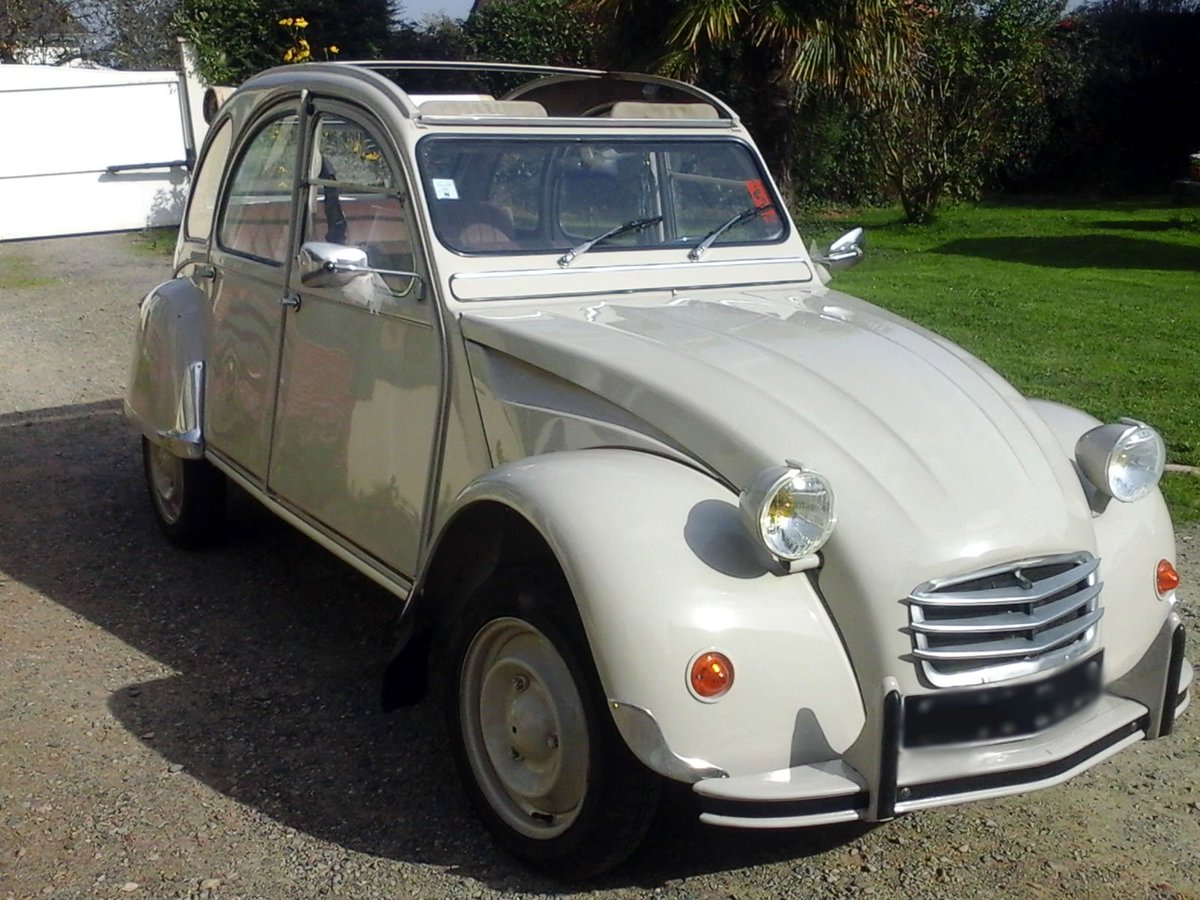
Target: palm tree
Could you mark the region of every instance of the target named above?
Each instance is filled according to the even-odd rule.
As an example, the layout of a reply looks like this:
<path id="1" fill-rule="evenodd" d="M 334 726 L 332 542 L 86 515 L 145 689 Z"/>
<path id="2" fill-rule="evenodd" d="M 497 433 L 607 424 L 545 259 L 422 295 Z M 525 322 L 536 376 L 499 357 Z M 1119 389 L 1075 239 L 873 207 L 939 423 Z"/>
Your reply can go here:
<path id="1" fill-rule="evenodd" d="M 662 0 L 650 4 L 637 0 L 577 0 L 578 7 L 611 19 L 612 45 L 626 65 L 650 66 L 666 73 L 702 80 L 706 66 L 733 68 L 744 84 L 746 94 L 740 105 L 772 170 L 781 182 L 789 182 L 794 130 L 793 105 L 802 92 L 866 99 L 878 96 L 889 81 L 903 75 L 915 38 L 914 11 L 921 6 L 919 0 Z"/>

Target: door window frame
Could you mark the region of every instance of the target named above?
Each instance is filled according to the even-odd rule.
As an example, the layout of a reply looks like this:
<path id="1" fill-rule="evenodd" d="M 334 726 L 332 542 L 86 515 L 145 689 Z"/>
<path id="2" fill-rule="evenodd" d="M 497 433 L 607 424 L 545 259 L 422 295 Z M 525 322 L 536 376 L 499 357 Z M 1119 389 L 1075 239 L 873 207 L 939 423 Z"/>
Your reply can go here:
<path id="1" fill-rule="evenodd" d="M 249 260 L 276 268 L 290 269 L 290 261 L 294 254 L 298 189 L 301 183 L 301 166 L 306 158 L 305 149 L 309 115 L 303 92 L 298 97 L 294 96 L 263 111 L 245 131 L 226 170 L 217 214 L 214 219 L 211 238 L 214 249 L 238 258 Z M 295 117 L 298 137 L 289 185 L 286 195 L 289 208 L 282 256 L 278 259 L 263 256 L 227 244 L 224 235 L 235 178 L 250 149 L 265 129 L 274 123 Z"/>

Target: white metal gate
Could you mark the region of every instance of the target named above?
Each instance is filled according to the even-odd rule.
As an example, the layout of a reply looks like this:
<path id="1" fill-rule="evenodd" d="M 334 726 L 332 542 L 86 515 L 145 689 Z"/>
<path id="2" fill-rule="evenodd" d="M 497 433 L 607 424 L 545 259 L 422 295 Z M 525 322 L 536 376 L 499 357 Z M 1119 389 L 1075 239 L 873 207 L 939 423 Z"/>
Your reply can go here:
<path id="1" fill-rule="evenodd" d="M 194 149 L 181 77 L 175 72 L 130 72 L 61 67 L 0 64 L 0 240 L 137 229 L 180 223 Z"/>

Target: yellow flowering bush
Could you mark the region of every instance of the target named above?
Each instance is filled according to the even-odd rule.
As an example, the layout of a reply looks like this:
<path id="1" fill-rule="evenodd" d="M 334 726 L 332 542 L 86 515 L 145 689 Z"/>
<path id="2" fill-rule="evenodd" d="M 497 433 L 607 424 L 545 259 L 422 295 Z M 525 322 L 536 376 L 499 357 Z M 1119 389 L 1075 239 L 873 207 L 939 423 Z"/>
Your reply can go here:
<path id="1" fill-rule="evenodd" d="M 380 148 L 372 136 L 351 123 L 327 118 L 322 123 L 319 133 L 319 145 L 322 157 L 339 181 L 366 187 L 387 190 L 395 189 L 391 170 Z"/>
<path id="2" fill-rule="evenodd" d="M 290 46 L 285 49 L 282 56 L 284 62 L 291 63 L 299 63 L 309 61 L 313 58 L 312 47 L 304 34 L 310 23 L 302 16 L 290 16 L 279 19 L 278 24 L 288 31 L 291 42 Z M 321 48 L 325 59 L 329 59 L 339 53 L 339 48 L 335 43 Z"/>

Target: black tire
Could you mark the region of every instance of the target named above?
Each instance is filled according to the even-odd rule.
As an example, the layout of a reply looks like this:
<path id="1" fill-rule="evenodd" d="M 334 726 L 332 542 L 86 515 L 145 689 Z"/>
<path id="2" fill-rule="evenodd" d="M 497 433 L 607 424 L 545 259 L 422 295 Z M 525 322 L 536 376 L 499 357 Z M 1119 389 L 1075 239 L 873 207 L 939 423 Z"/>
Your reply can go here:
<path id="1" fill-rule="evenodd" d="M 173 456 L 168 450 L 142 437 L 143 466 L 147 487 L 155 517 L 163 534 L 171 541 L 180 547 L 195 548 L 212 543 L 221 532 L 225 511 L 226 480 L 224 475 L 204 460 L 188 460 Z"/>
<path id="2" fill-rule="evenodd" d="M 577 879 L 595 876 L 618 865 L 640 845 L 655 813 L 661 780 L 632 755 L 617 731 L 608 709 L 571 593 L 556 568 L 527 567 L 496 575 L 476 592 L 450 636 L 445 659 L 446 722 L 456 764 L 470 801 L 501 847 L 533 867 L 560 878 Z"/>

